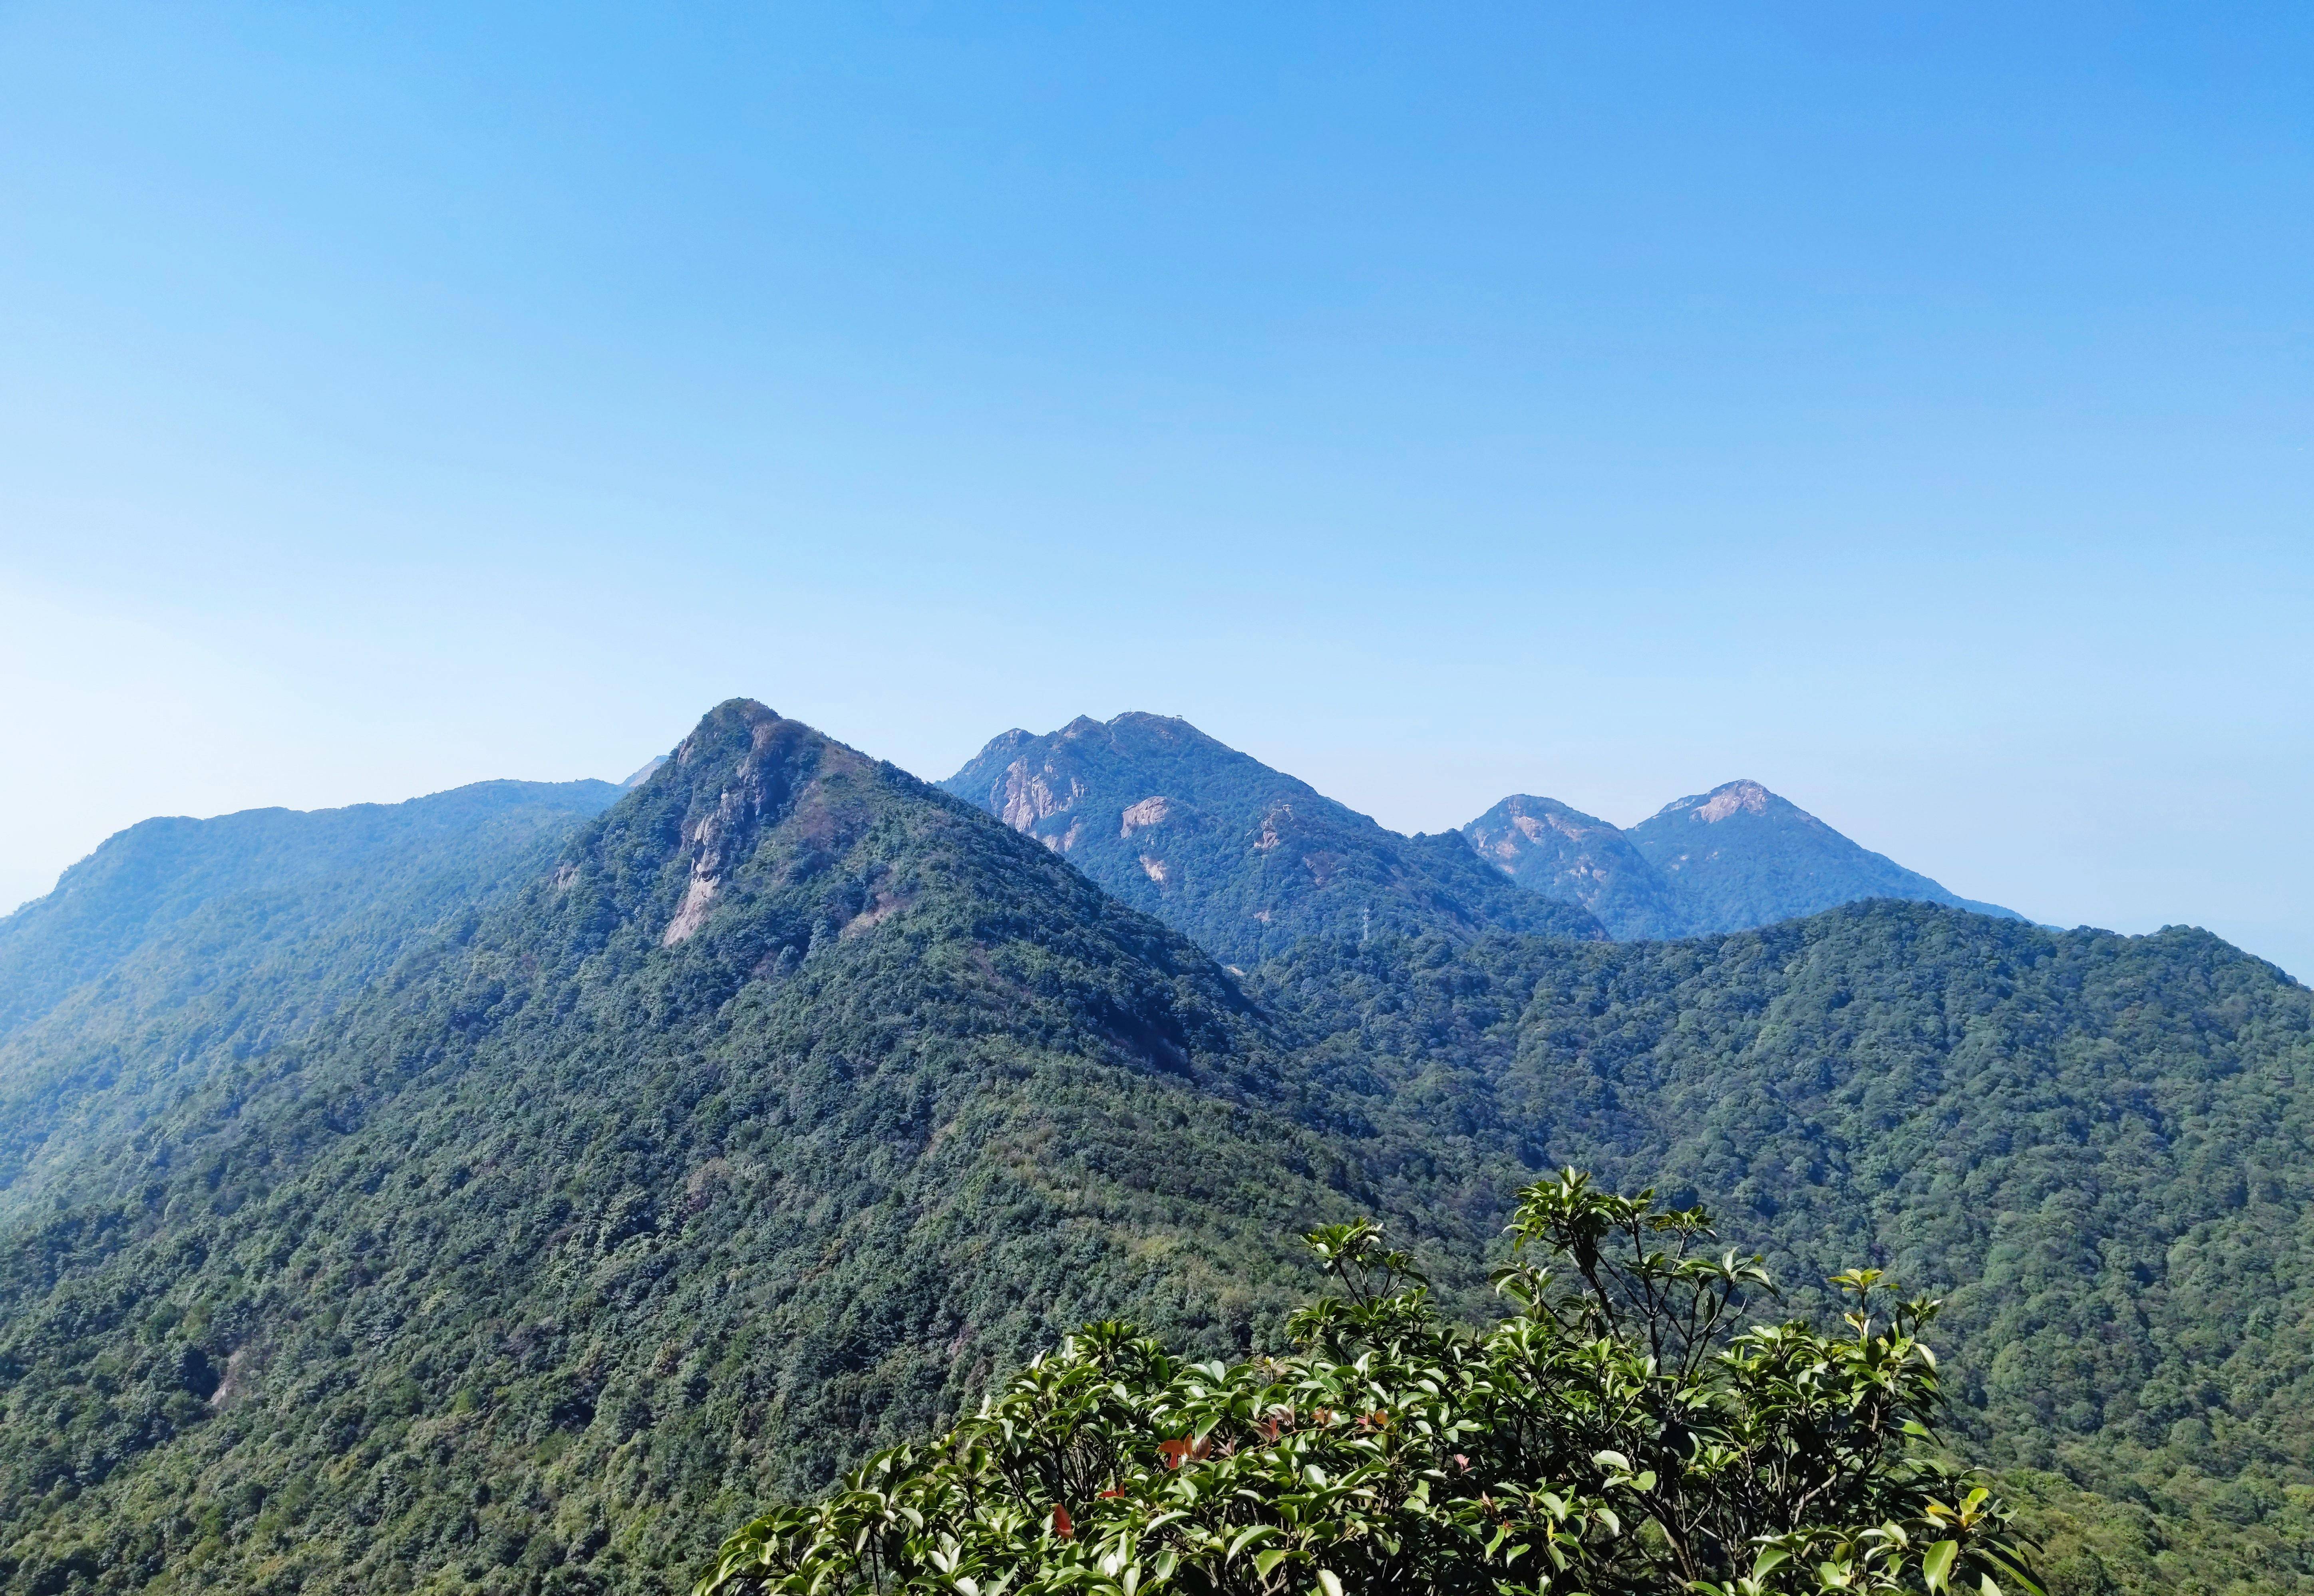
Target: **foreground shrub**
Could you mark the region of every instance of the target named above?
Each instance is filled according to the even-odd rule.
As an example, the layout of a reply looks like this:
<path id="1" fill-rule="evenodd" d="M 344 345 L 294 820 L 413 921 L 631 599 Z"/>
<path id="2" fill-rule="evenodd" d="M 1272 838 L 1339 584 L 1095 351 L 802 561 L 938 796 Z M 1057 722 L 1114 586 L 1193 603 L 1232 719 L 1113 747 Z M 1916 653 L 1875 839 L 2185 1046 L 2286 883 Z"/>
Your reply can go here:
<path id="1" fill-rule="evenodd" d="M 700 1596 L 826 1596 L 870 1591 L 992 1596 L 1421 1592 L 1559 1596 L 1678 1592 L 1722 1596 L 1827 1592 L 2034 1592 L 1987 1490 L 1941 1459 L 1930 1425 L 1939 1401 L 1934 1356 L 1921 1338 L 1936 1302 L 1889 1302 L 1879 1271 L 1851 1271 L 1833 1281 L 1848 1303 L 1837 1330 L 1796 1322 L 1742 1325 L 1746 1301 L 1774 1292 L 1760 1260 L 1712 1250 L 1709 1215 L 1600 1191 L 1571 1169 L 1522 1192 L 1511 1264 L 1495 1274 L 1513 1316 L 1480 1333 L 1441 1322 L 1414 1264 L 1368 1221 L 1322 1228 L 1307 1239 L 1339 1290 L 1294 1316 L 1295 1356 L 1188 1363 L 1119 1323 L 1089 1326 L 937 1442 L 880 1453 L 818 1504 L 776 1507 L 731 1537 Z"/>

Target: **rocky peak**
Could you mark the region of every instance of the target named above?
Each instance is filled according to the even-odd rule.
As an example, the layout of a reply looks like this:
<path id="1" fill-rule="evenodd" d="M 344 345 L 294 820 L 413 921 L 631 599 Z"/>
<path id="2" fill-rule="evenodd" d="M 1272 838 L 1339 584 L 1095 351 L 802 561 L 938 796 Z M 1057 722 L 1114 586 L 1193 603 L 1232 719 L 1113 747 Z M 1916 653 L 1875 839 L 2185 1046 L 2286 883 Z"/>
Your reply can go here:
<path id="1" fill-rule="evenodd" d="M 1684 797 L 1667 805 L 1653 817 L 1656 822 L 1683 816 L 1691 822 L 1713 825 L 1740 815 L 1764 816 L 1773 811 L 1818 825 L 1823 824 L 1754 780 L 1741 778 L 1715 787 L 1706 793 Z"/>
<path id="2" fill-rule="evenodd" d="M 1714 824 L 1739 812 L 1759 815 L 1765 813 L 1771 795 L 1759 783 L 1746 780 L 1738 780 L 1713 789 L 1705 801 L 1694 813 L 1695 817 L 1707 824 Z"/>
<path id="3" fill-rule="evenodd" d="M 647 787 L 665 782 L 690 788 L 680 832 L 683 853 L 689 860 L 690 878 L 684 899 L 661 939 L 670 947 L 696 932 L 729 873 L 751 856 L 763 830 L 792 814 L 802 796 L 835 770 L 868 772 L 873 762 L 799 722 L 786 719 L 759 702 L 739 698 L 711 710 Z"/>

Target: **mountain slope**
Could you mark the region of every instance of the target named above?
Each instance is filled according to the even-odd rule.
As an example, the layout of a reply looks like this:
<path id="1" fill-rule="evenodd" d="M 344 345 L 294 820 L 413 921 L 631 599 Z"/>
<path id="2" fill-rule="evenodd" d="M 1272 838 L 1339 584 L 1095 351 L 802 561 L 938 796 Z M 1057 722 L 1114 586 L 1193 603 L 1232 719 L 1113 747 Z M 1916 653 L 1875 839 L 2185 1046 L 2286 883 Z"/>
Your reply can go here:
<path id="1" fill-rule="evenodd" d="M 1930 878 L 1863 848 L 1806 811 L 1753 781 L 1736 780 L 1674 802 L 1626 833 L 1633 846 L 1667 881 L 1691 931 L 1742 930 L 1819 913 L 1846 903 L 1881 897 L 1934 903 L 2016 919 L 2012 910 L 1960 898 Z"/>
<path id="2" fill-rule="evenodd" d="M 491 781 L 401 803 L 306 813 L 269 808 L 205 820 L 153 819 L 118 834 L 66 873 L 53 893 L 0 921 L 0 1216 L 38 1200 L 45 1177 L 83 1148 L 132 1129 L 162 1078 L 181 1090 L 243 1055 L 321 1022 L 433 926 L 489 903 L 509 884 L 540 869 L 574 830 L 619 795 L 610 784 Z"/>
<path id="3" fill-rule="evenodd" d="M 1523 888 L 1585 908 L 1617 940 L 1676 937 L 1687 930 L 1686 916 L 1669 883 L 1621 831 L 1606 822 L 1546 798 L 1514 794 L 1462 828 L 1475 850 Z"/>
<path id="4" fill-rule="evenodd" d="M 1307 1042 L 1304 1066 L 1332 1087 L 1344 1151 L 1374 1164 L 1422 1142 L 1469 1167 L 1580 1165 L 1626 1186 L 1657 1183 L 1671 1201 L 1709 1203 L 1731 1244 L 1759 1245 L 1799 1307 L 1830 1270 L 1868 1261 L 1950 1301 L 1935 1337 L 1972 1452 L 2071 1483 L 2036 1492 L 2056 1504 L 2072 1591 L 2314 1590 L 2314 997 L 2274 967 L 2195 930 L 2130 939 L 1879 900 L 1758 930 L 1685 942 L 1585 945 L 1490 939 L 1470 944 L 1310 945 L 1259 972 L 1256 989 Z"/>
<path id="5" fill-rule="evenodd" d="M 216 903 L 254 894 L 305 893 L 295 935 L 321 917 L 340 916 L 427 874 L 489 880 L 504 855 L 602 811 L 620 794 L 606 781 L 543 782 L 486 781 L 395 805 L 366 804 L 323 811 L 252 810 L 204 820 L 178 817 L 146 820 L 112 837 L 61 877 L 54 891 L 0 919 L 0 1035 L 36 1018 L 83 983 L 100 978 Z"/>
<path id="6" fill-rule="evenodd" d="M 44 1208 L 0 1236 L 0 1558 L 12 1589 L 131 1588 L 159 1574 L 173 1589 L 617 1591 L 680 1588 L 720 1532 L 766 1489 L 807 1490 L 875 1441 L 920 1430 L 972 1398 L 989 1376 L 1085 1316 L 1125 1311 L 1217 1352 L 1273 1331 L 1291 1230 L 1373 1200 L 1317 1137 L 1267 1109 L 1280 1061 L 1261 1021 L 1205 955 L 979 812 L 756 705 L 716 710 L 663 766 L 499 905 L 405 954 L 327 1029 L 252 1049 L 182 1097 L 162 1090 L 137 1131 L 60 1175 Z"/>
<path id="7" fill-rule="evenodd" d="M 1621 945 L 1486 934 L 1321 936 L 1233 981 L 1177 934 L 1108 896 L 1034 839 L 755 704 L 721 706 L 636 791 L 554 847 L 516 855 L 479 909 L 345 921 L 306 963 L 261 953 L 267 920 L 187 917 L 17 1034 L 32 1065 L 96 1036 L 119 1061 L 92 1098 L 116 1118 L 44 1156 L 37 1202 L 0 1223 L 0 1589 L 679 1591 L 712 1540 L 770 1493 L 805 1491 L 878 1441 L 923 1431 L 1075 1318 L 1121 1312 L 1215 1353 L 1265 1341 L 1300 1275 L 1280 1239 L 1316 1218 L 1381 1212 L 1460 1300 L 1518 1183 L 1562 1160 L 1719 1208 L 1728 1245 L 1762 1245 L 1801 1310 L 1829 1266 L 1869 1261 L 1952 1300 L 1939 1335 L 1971 1446 L 2031 1469 L 2073 1592 L 2313 1589 L 2314 1038 L 2306 989 L 2202 932 L 2060 933 L 1921 904 L 1871 902 L 1735 935 Z M 199 972 L 234 962 L 266 972 L 211 1008 Z"/>
<path id="8" fill-rule="evenodd" d="M 1463 938 L 1487 929 L 1583 937 L 1601 934 L 1588 914 L 1520 894 L 1454 833 L 1404 837 L 1175 719 L 1130 712 L 1105 724 L 1084 718 L 1042 737 L 1017 729 L 997 738 L 941 787 L 1042 842 L 1123 901 L 1164 920 L 1222 958 L 1248 966 L 1307 935 L 1355 939 L 1369 935 L 1433 932 Z"/>

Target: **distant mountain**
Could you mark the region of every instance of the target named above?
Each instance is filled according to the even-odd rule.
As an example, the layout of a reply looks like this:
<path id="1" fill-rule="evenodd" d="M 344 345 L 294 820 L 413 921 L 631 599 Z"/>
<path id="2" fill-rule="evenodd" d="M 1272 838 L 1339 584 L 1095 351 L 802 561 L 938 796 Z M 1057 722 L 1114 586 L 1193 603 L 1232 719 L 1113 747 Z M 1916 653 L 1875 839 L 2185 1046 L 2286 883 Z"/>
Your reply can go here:
<path id="1" fill-rule="evenodd" d="M 2000 906 L 1958 897 L 1933 880 L 1859 846 L 1819 819 L 1753 781 L 1736 780 L 1669 805 L 1629 832 L 1548 798 L 1522 795 L 1506 798 L 1462 829 L 1474 848 L 1519 886 L 1591 912 L 1617 940 L 1645 939 L 1739 930 L 1813 914 L 1848 903 L 1879 897 L 1931 903 L 2009 918 L 2023 918 Z"/>
<path id="2" fill-rule="evenodd" d="M 0 1216 L 31 1204 L 79 1150 L 131 1133 L 162 1092 L 181 1093 L 255 1051 L 278 1047 L 322 1025 L 411 948 L 492 904 L 511 885 L 545 869 L 567 837 L 620 795 L 609 783 L 490 781 L 402 803 L 307 812 L 265 808 L 209 819 L 157 818 L 129 827 L 66 873 L 49 895 L 0 920 Z"/>
<path id="3" fill-rule="evenodd" d="M 1462 828 L 1475 850 L 1524 888 L 1585 908 L 1618 940 L 1668 938 L 1685 934 L 1685 914 L 1670 885 L 1626 834 L 1611 824 L 1546 798 L 1515 794 Z"/>
<path id="4" fill-rule="evenodd" d="M 2009 918 L 2023 918 L 2002 907 L 1958 897 L 1935 881 L 1859 846 L 1819 819 L 1753 781 L 1736 780 L 1700 795 L 1678 799 L 1626 833 L 1633 845 L 1668 881 L 1691 931 L 1742 930 L 1815 913 L 1852 901 L 1884 898 L 1934 903 Z"/>
<path id="5" fill-rule="evenodd" d="M 397 804 L 364 804 L 326 810 L 255 809 L 205 819 L 155 817 L 119 833 L 62 876 L 52 892 L 0 918 L 0 1036 L 38 1017 L 75 986 L 110 973 L 163 939 L 181 939 L 179 928 L 243 899 L 262 906 L 236 911 L 262 916 L 268 939 L 276 943 L 360 914 L 398 892 L 413 889 L 449 901 L 471 902 L 473 883 L 495 884 L 507 856 L 548 838 L 548 847 L 620 797 L 620 789 L 597 780 L 551 784 L 493 780 Z"/>
<path id="6" fill-rule="evenodd" d="M 1038 840 L 1122 900 L 1167 921 L 1219 957 L 1247 966 L 1308 935 L 1357 939 L 1370 935 L 1442 933 L 1460 939 L 1488 929 L 1596 939 L 1601 928 L 1582 908 L 1546 908 L 1488 868 L 1456 833 L 1403 836 L 1178 719 L 1135 711 L 1104 723 L 1083 717 L 1044 736 L 1016 729 L 996 738 L 941 787 Z"/>

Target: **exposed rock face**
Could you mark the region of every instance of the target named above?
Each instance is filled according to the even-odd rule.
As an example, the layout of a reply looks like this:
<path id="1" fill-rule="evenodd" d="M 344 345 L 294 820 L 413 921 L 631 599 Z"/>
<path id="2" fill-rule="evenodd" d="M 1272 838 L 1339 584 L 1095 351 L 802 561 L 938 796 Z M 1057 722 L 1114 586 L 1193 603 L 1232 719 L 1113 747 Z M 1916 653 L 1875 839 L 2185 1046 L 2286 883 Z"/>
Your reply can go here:
<path id="1" fill-rule="evenodd" d="M 876 769 L 875 762 L 750 700 L 720 706 L 676 749 L 670 764 L 649 780 L 694 784 L 683 826 L 684 850 L 691 871 L 684 896 L 661 937 L 662 946 L 675 946 L 699 931 L 730 871 L 752 857 L 763 829 L 797 816 L 802 833 L 826 847 L 837 842 L 824 789 L 831 777 L 863 777 Z M 746 741 L 744 753 L 734 770 L 728 758 L 735 734 Z"/>
<path id="2" fill-rule="evenodd" d="M 1033 773 L 1027 770 L 1024 761 L 1008 770 L 1002 805 L 995 813 L 1008 824 L 1020 831 L 1032 831 L 1036 822 L 1068 811 L 1083 794 L 1082 783 L 1070 779 L 1064 790 L 1056 790 L 1048 772 Z"/>
<path id="3" fill-rule="evenodd" d="M 1219 956 L 1247 966 L 1308 934 L 1355 939 L 1365 931 L 1440 931 L 1464 938 L 1488 927 L 1598 937 L 1590 917 L 1520 893 L 1479 860 L 1458 835 L 1413 839 L 1392 833 L 1302 783 L 1212 739 L 1181 719 L 1129 713 L 1104 724 L 1083 717 L 1045 736 L 1011 730 L 942 786 L 1054 849 L 1120 899 L 1168 921 Z"/>
<path id="4" fill-rule="evenodd" d="M 1773 796 L 1756 782 L 1738 780 L 1717 789 L 1691 811 L 1694 816 L 1706 824 L 1715 823 L 1737 814 L 1765 815 Z M 1821 822 L 1794 807 L 1794 812 L 1812 824 L 1822 825 Z"/>
<path id="5" fill-rule="evenodd" d="M 1144 799 L 1125 808 L 1121 816 L 1120 839 L 1128 838 L 1137 830 L 1162 824 L 1170 816 L 1171 801 L 1162 795 Z"/>

